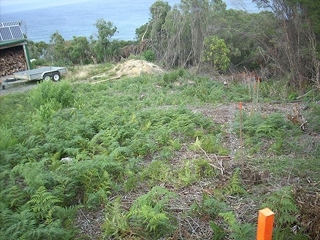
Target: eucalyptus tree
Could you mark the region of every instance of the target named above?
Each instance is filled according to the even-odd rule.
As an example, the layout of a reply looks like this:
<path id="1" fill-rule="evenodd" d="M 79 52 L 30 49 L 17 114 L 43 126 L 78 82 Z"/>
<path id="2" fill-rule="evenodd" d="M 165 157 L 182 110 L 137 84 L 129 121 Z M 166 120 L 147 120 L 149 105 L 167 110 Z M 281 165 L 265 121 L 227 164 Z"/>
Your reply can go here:
<path id="1" fill-rule="evenodd" d="M 289 76 L 290 84 L 301 89 L 304 89 L 306 84 L 311 80 L 320 88 L 319 71 L 320 71 L 319 52 L 319 47 L 317 47 L 317 43 L 319 43 L 320 31 L 320 24 L 319 15 L 320 11 L 316 2 L 308 0 L 254 0 L 261 7 L 268 9 L 273 12 L 278 21 L 279 30 L 277 38 L 277 42 L 273 44 L 275 51 L 268 56 L 276 63 L 283 74 Z"/>
<path id="2" fill-rule="evenodd" d="M 212 13 L 215 9 L 214 6 L 225 6 L 221 0 L 212 1 L 206 0 L 182 0 L 179 5 L 175 6 L 172 10 L 167 13 L 164 23 L 162 25 L 161 34 L 161 38 L 159 42 L 158 58 L 168 67 L 181 66 L 189 66 L 191 65 L 200 67 L 202 54 L 204 47 L 204 39 L 209 33 L 210 24 L 212 21 Z"/>
<path id="3" fill-rule="evenodd" d="M 89 43 L 86 37 L 78 37 L 74 36 L 69 48 L 71 61 L 75 64 L 79 64 L 83 65 L 83 64 L 88 62 L 89 60 L 90 52 Z"/>
<path id="4" fill-rule="evenodd" d="M 68 54 L 66 54 L 67 51 L 65 39 L 62 36 L 57 30 L 56 32 L 51 35 L 50 38 L 50 46 L 49 51 L 52 65 L 54 63 L 60 65 L 64 65 L 69 63 L 69 59 Z"/>
<path id="5" fill-rule="evenodd" d="M 165 47 L 164 43 L 166 42 L 167 35 L 165 31 L 163 29 L 163 24 L 165 23 L 166 17 L 168 13 L 171 9 L 170 5 L 166 2 L 159 0 L 154 3 L 150 8 L 150 12 L 151 18 L 148 24 L 146 27 L 144 35 L 148 33 L 149 37 L 150 44 L 153 50 L 156 54 L 158 59 L 159 58 L 163 55 L 163 50 Z"/>
<path id="6" fill-rule="evenodd" d="M 191 28 L 187 21 L 185 21 L 185 17 L 178 8 L 176 5 L 167 15 L 166 20 L 162 27 L 163 31 L 166 32 L 166 39 L 162 42 L 161 53 L 160 58 L 158 58 L 165 67 L 172 68 L 177 66 L 181 66 L 185 67 L 192 64 L 192 57 L 193 59 L 192 52 L 190 42 L 190 36 Z"/>
<path id="7" fill-rule="evenodd" d="M 190 26 L 190 30 L 189 43 L 191 47 L 190 52 L 192 56 L 193 61 L 193 65 L 200 67 L 201 60 L 202 56 L 202 53 L 204 49 L 204 38 L 209 35 L 208 30 L 210 27 L 212 19 L 211 17 L 213 8 L 212 7 L 215 3 L 211 4 L 211 2 L 207 0 L 181 0 L 180 7 L 181 11 L 185 18 L 185 20 Z M 221 2 L 223 1 L 218 1 Z"/>
<path id="8" fill-rule="evenodd" d="M 101 62 L 105 62 L 107 61 L 107 57 L 111 55 L 110 49 L 111 39 L 117 30 L 117 27 L 113 25 L 113 23 L 109 21 L 107 22 L 103 19 L 101 18 L 96 21 L 95 25 L 98 31 L 97 38 L 96 40 L 95 38 L 91 37 L 93 48 L 94 53 L 96 54 L 96 58 Z"/>

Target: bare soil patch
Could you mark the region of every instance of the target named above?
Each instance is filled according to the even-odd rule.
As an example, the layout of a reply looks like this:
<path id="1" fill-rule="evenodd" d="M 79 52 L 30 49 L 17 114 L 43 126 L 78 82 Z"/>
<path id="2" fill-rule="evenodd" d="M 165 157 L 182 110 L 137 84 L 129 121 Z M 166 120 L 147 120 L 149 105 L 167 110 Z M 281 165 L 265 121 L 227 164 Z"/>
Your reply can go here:
<path id="1" fill-rule="evenodd" d="M 109 80 L 119 79 L 125 77 L 136 77 L 141 75 L 142 74 L 159 74 L 164 73 L 164 70 L 159 66 L 153 63 L 147 61 L 131 59 L 131 60 L 126 61 L 118 64 L 116 66 L 110 70 L 104 73 L 96 75 L 90 78 L 90 80 L 97 80 L 93 83 L 98 83 L 103 82 Z"/>

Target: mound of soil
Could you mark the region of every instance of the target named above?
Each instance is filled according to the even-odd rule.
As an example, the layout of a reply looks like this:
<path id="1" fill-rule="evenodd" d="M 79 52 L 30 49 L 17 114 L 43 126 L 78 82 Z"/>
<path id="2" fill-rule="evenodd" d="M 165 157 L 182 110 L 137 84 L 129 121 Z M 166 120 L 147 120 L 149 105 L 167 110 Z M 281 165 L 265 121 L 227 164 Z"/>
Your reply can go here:
<path id="1" fill-rule="evenodd" d="M 119 64 L 114 67 L 109 73 L 115 76 L 114 78 L 119 78 L 127 76 L 134 77 L 136 77 L 142 74 L 159 74 L 164 72 L 164 70 L 160 67 L 159 66 L 147 61 L 141 60 L 136 60 L 132 59 L 125 62 Z"/>

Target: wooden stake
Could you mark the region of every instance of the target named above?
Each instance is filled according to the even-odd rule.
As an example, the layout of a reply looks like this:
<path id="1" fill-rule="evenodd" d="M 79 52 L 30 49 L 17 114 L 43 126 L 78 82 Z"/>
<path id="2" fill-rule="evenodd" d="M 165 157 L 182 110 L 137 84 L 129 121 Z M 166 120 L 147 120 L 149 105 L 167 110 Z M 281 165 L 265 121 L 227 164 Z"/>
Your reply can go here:
<path id="1" fill-rule="evenodd" d="M 264 208 L 266 209 L 259 210 L 258 222 L 257 235 L 257 240 L 272 240 L 273 227 L 274 217 L 274 213 L 268 208 Z"/>
<path id="2" fill-rule="evenodd" d="M 242 168 L 242 172 L 244 171 L 244 167 L 243 152 L 243 146 L 242 131 L 242 102 L 239 102 L 240 119 L 240 156 Z"/>

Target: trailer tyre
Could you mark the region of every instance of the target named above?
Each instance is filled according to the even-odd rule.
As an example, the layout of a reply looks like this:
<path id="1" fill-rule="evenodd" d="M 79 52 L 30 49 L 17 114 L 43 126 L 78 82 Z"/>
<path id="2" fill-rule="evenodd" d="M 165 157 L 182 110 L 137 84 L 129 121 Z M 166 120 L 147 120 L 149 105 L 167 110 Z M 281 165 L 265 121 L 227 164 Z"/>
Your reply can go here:
<path id="1" fill-rule="evenodd" d="M 51 78 L 49 74 L 44 74 L 43 76 L 43 80 L 46 81 L 51 80 Z"/>
<path id="2" fill-rule="evenodd" d="M 60 81 L 61 77 L 60 73 L 58 72 L 54 72 L 52 76 L 52 80 L 55 82 Z"/>

